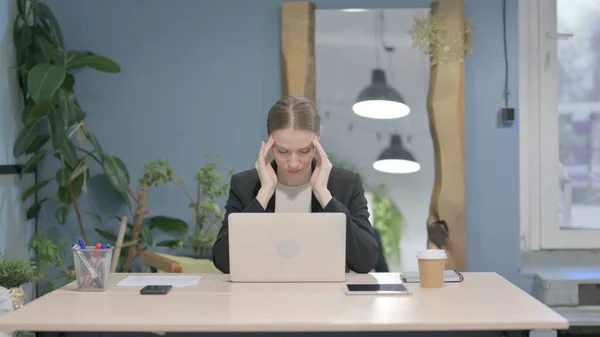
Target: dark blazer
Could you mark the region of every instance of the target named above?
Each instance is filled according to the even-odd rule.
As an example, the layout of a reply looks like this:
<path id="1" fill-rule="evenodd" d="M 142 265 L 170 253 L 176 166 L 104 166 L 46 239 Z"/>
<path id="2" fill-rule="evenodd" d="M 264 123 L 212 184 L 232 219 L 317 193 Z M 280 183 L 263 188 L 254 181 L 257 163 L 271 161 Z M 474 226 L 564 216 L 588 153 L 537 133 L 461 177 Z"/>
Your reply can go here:
<path id="1" fill-rule="evenodd" d="M 374 269 L 375 269 L 375 272 L 389 272 L 389 267 L 388 265 L 384 254 L 382 241 L 380 232 L 375 228 L 373 228 L 374 233 L 377 244 L 378 244 L 379 250 L 378 249 L 379 257 L 378 262 Z"/>
<path id="2" fill-rule="evenodd" d="M 369 213 L 360 176 L 356 173 L 342 168 L 333 167 L 328 180 L 328 188 L 332 196 L 331 201 L 323 208 L 318 201 L 313 192 L 312 197 L 312 212 L 341 212 L 347 215 L 346 254 L 347 269 L 360 273 L 367 273 L 374 269 L 379 260 L 379 248 L 371 225 L 369 221 Z M 214 266 L 224 273 L 230 273 L 229 261 L 228 215 L 234 212 L 275 212 L 275 193 L 270 200 L 265 210 L 256 198 L 261 185 L 256 169 L 252 169 L 232 175 L 229 194 L 225 209 L 224 219 L 216 240 L 212 248 Z M 277 173 L 277 166 L 274 161 L 270 164 Z M 316 165 L 316 159 L 313 159 L 312 166 L 313 172 Z"/>

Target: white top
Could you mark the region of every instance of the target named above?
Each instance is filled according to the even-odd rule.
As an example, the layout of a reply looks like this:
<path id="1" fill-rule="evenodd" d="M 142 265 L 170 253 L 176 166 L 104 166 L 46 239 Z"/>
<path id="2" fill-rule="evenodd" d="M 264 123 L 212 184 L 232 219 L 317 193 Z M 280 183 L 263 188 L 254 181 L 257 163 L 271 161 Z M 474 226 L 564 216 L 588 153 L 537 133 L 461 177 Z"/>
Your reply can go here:
<path id="1" fill-rule="evenodd" d="M 0 331 L 86 331 L 191 332 L 344 331 L 386 331 L 509 330 L 566 329 L 570 325 L 565 318 L 495 273 L 464 273 L 464 282 L 446 285 L 439 289 L 421 289 L 418 284 L 406 284 L 413 294 L 405 296 L 391 295 L 346 295 L 341 283 L 231 283 L 228 274 L 205 274 L 195 287 L 174 288 L 167 296 L 139 295 L 140 287 L 117 287 L 117 283 L 130 274 L 110 274 L 108 291 L 101 293 L 77 292 L 75 282 L 37 299 L 19 309 L 0 318 Z M 347 274 L 347 283 L 385 283 L 396 282 L 400 279 L 398 273 L 374 273 L 370 274 Z"/>
<path id="2" fill-rule="evenodd" d="M 275 213 L 311 213 L 311 207 L 312 189 L 310 184 L 295 186 L 290 186 L 278 183 L 275 194 Z"/>

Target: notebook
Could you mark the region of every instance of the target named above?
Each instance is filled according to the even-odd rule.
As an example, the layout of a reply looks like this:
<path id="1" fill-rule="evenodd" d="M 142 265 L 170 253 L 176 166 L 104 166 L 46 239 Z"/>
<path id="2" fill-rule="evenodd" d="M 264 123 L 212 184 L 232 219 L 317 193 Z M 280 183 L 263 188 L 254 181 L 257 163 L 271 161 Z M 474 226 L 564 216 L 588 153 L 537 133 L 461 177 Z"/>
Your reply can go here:
<path id="1" fill-rule="evenodd" d="M 443 283 L 457 283 L 463 281 L 463 275 L 459 272 L 455 270 L 445 270 L 444 275 Z M 401 278 L 404 283 L 420 283 L 419 272 L 417 271 L 410 271 L 408 272 L 401 272 L 400 275 Z"/>

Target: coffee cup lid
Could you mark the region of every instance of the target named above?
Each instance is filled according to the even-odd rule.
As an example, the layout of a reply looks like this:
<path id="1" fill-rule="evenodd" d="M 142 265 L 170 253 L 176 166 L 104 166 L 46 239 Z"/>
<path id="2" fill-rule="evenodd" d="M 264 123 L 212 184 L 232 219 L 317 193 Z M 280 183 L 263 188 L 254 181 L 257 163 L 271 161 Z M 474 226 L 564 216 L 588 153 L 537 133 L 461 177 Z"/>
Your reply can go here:
<path id="1" fill-rule="evenodd" d="M 419 259 L 446 259 L 447 257 L 445 250 L 427 249 L 428 250 L 423 250 L 418 252 L 417 257 Z"/>

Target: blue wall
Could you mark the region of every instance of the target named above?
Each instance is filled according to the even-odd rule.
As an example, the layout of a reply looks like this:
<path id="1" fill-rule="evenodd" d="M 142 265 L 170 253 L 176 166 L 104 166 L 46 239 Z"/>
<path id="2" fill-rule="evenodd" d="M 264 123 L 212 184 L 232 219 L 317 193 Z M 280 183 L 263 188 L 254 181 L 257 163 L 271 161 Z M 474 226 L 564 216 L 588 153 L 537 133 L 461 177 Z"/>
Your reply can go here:
<path id="1" fill-rule="evenodd" d="M 280 0 L 158 1 L 108 0 L 46 0 L 57 16 L 70 49 L 87 49 L 114 58 L 122 67 L 122 74 L 112 75 L 86 70 L 77 75 L 76 91 L 82 106 L 89 113 L 87 123 L 96 133 L 105 151 L 121 157 L 129 167 L 132 181 L 139 176 L 142 164 L 156 158 L 169 157 L 178 174 L 189 176 L 202 164 L 204 153 L 222 153 L 222 170 L 234 169 L 238 171 L 252 167 L 260 142 L 264 138 L 266 113 L 271 104 L 281 96 L 280 23 Z M 466 126 L 468 267 L 470 271 L 496 271 L 515 283 L 519 283 L 518 150 L 518 134 L 516 128 L 497 128 L 497 112 L 503 105 L 504 67 L 502 36 L 502 0 L 465 0 L 465 16 L 471 18 L 476 30 L 474 54 L 466 60 Z M 517 106 L 517 0 L 508 0 L 508 51 L 510 71 L 510 105 Z M 317 8 L 381 7 L 429 7 L 430 0 L 318 0 Z M 187 211 L 181 193 L 171 188 L 152 193 L 149 203 L 155 213 L 179 215 Z M 94 199 L 82 204 L 87 209 L 108 215 L 122 210 L 121 205 L 108 203 L 96 193 Z M 42 226 L 53 226 L 53 209 L 45 208 Z M 55 167 L 46 162 L 41 173 L 46 176 L 55 173 Z M 60 229 L 64 234 L 76 228 L 73 216 L 70 224 Z M 102 181 L 94 181 L 96 191 L 103 186 Z"/>

